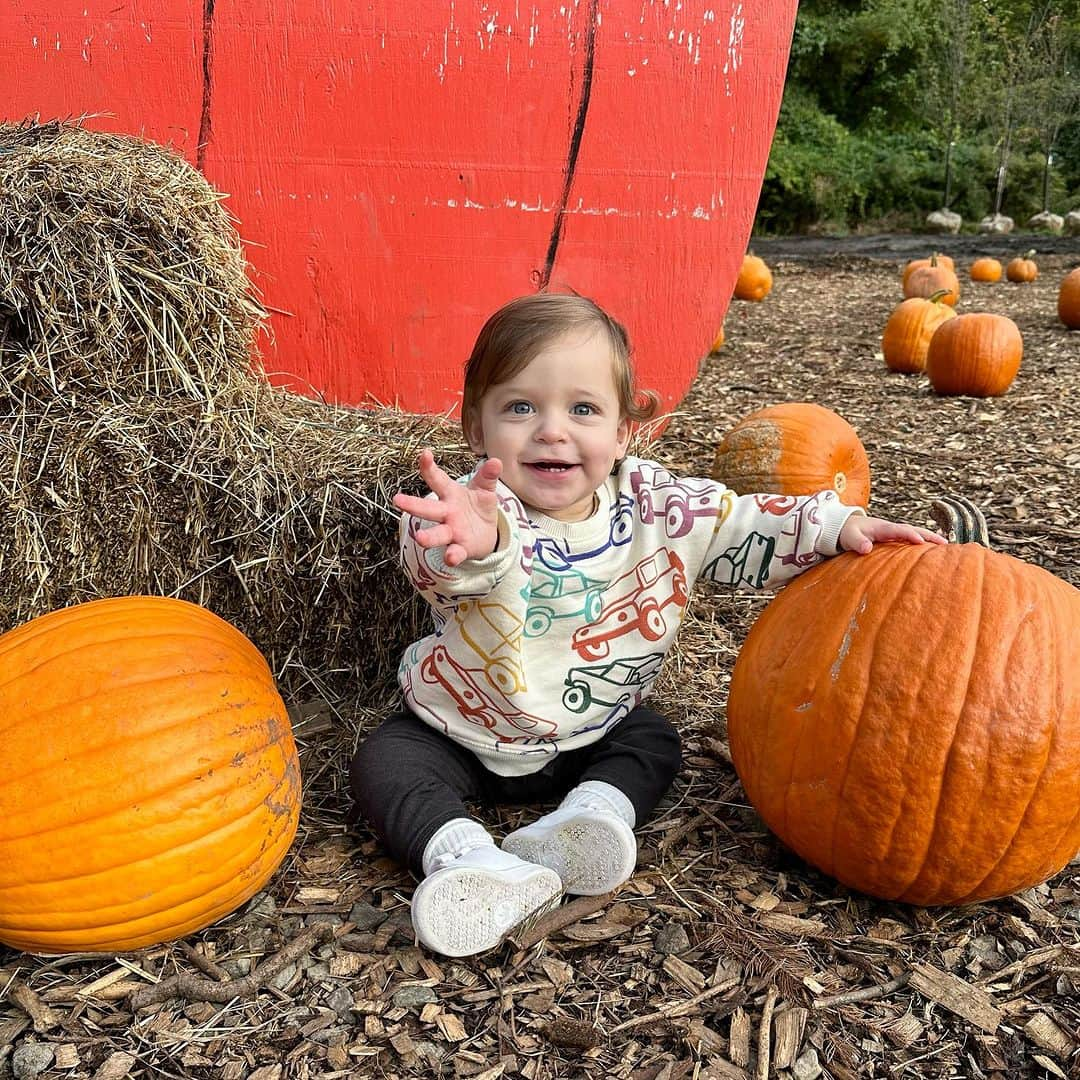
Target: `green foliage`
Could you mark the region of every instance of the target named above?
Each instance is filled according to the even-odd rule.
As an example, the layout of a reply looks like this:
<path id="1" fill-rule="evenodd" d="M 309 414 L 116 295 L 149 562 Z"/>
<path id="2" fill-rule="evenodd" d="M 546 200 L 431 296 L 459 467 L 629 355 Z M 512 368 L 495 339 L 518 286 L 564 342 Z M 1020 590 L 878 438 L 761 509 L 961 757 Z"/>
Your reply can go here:
<path id="1" fill-rule="evenodd" d="M 1042 208 L 1042 178 L 1047 144 L 1054 148 L 1049 205 L 1060 211 L 1080 204 L 1080 123 L 1067 89 L 1080 85 L 1080 0 L 801 0 L 784 98 L 759 205 L 756 229 L 763 232 L 854 229 L 881 221 L 892 227 L 916 227 L 944 201 L 946 146 L 954 140 L 950 206 L 972 223 L 993 210 L 997 167 L 1003 158 L 1007 165 L 1003 210 L 1020 223 Z M 1046 57 L 1049 28 L 1056 50 L 1053 71 Z"/>

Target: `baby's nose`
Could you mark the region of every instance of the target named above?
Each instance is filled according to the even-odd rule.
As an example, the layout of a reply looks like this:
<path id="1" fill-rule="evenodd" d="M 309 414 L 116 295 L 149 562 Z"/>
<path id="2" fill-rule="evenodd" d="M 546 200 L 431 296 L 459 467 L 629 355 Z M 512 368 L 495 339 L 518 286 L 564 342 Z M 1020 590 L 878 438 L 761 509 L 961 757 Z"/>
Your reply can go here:
<path id="1" fill-rule="evenodd" d="M 545 442 L 560 441 L 566 438 L 566 425 L 563 418 L 556 416 L 542 415 L 536 432 L 537 438 Z"/>

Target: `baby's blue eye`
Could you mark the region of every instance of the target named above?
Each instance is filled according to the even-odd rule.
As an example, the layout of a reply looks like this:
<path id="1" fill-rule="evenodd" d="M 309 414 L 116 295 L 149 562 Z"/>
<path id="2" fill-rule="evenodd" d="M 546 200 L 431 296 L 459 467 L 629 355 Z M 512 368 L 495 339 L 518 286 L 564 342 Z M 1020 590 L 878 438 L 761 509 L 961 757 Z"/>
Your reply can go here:
<path id="1" fill-rule="evenodd" d="M 586 403 L 577 403 L 572 408 L 573 415 L 586 416 L 594 414 L 596 410 L 593 405 Z"/>
<path id="2" fill-rule="evenodd" d="M 531 411 L 532 407 L 527 401 L 514 401 L 508 407 L 509 411 L 514 414 L 521 415 L 526 415 Z"/>

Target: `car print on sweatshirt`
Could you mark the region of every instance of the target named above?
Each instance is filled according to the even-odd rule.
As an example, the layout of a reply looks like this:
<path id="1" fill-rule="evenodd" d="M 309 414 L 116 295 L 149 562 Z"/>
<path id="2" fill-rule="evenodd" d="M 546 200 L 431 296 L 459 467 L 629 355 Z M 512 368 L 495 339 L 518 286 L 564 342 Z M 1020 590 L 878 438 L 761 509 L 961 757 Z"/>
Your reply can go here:
<path id="1" fill-rule="evenodd" d="M 601 612 L 603 581 L 592 579 L 572 568 L 555 575 L 535 566 L 528 595 L 528 604 L 524 632 L 527 638 L 543 637 L 556 619 L 576 617 L 592 622 Z M 568 596 L 576 599 L 562 603 Z"/>
<path id="2" fill-rule="evenodd" d="M 567 541 L 544 536 L 537 538 L 534 555 L 536 560 L 552 571 L 559 572 L 573 568 L 574 564 L 597 556 L 613 547 L 623 546 L 630 541 L 633 533 L 633 515 L 634 501 L 629 495 L 619 494 L 616 501 L 611 505 L 608 537 L 597 546 L 584 551 L 572 551 Z"/>
<path id="3" fill-rule="evenodd" d="M 722 488 L 712 482 L 704 480 L 680 480 L 666 470 L 648 462 L 642 462 L 630 475 L 631 488 L 637 497 L 640 520 L 646 525 L 663 518 L 666 536 L 673 539 L 687 535 L 693 528 L 697 518 L 716 518 L 721 505 Z"/>
<path id="4" fill-rule="evenodd" d="M 609 654 L 611 640 L 637 631 L 647 641 L 658 641 L 668 632 L 669 626 L 663 610 L 673 604 L 677 606 L 676 623 L 686 603 L 688 590 L 684 564 L 678 554 L 663 547 L 655 553 L 640 560 L 630 571 L 614 581 L 605 594 L 606 601 L 596 621 L 577 629 L 572 638 L 572 647 L 584 660 L 600 660 Z"/>
<path id="5" fill-rule="evenodd" d="M 459 603 L 454 616 L 462 641 L 482 660 L 485 677 L 495 689 L 506 694 L 521 692 L 527 689 L 521 661 L 522 624 L 514 611 L 497 601 L 470 601 Z"/>
<path id="6" fill-rule="evenodd" d="M 522 711 L 496 689 L 482 686 L 474 677 L 482 672 L 464 668 L 453 659 L 445 645 L 436 645 L 420 665 L 420 675 L 424 682 L 440 686 L 453 700 L 460 716 L 469 723 L 482 727 L 493 733 L 500 742 L 531 742 L 554 737 L 558 727 L 549 720 Z"/>
<path id="7" fill-rule="evenodd" d="M 601 665 L 579 666 L 570 669 L 565 680 L 566 686 L 562 696 L 563 705 L 572 712 L 582 713 L 595 704 L 616 708 L 627 705 L 626 713 L 633 707 L 630 702 L 636 703 L 657 676 L 663 661 L 663 653 L 625 658 Z"/>

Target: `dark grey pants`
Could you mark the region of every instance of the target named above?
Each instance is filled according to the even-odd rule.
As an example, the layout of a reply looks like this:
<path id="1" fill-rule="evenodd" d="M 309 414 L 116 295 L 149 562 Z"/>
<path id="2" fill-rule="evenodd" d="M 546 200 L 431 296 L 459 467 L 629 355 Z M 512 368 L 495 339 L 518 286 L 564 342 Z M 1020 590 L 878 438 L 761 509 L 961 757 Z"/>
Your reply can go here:
<path id="1" fill-rule="evenodd" d="M 503 777 L 488 771 L 475 755 L 406 710 L 391 715 L 358 747 L 350 766 L 350 784 L 360 810 L 392 856 L 422 878 L 422 855 L 430 839 L 441 826 L 454 818 L 468 817 L 465 800 L 497 804 L 541 803 L 560 798 L 575 785 L 588 779 L 607 782 L 622 791 L 634 805 L 637 825 L 644 822 L 670 785 L 681 765 L 680 737 L 670 722 L 658 713 L 639 705 L 598 741 L 580 749 L 557 754 L 540 771 L 522 776 Z"/>

